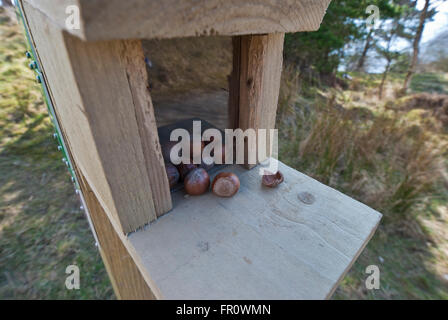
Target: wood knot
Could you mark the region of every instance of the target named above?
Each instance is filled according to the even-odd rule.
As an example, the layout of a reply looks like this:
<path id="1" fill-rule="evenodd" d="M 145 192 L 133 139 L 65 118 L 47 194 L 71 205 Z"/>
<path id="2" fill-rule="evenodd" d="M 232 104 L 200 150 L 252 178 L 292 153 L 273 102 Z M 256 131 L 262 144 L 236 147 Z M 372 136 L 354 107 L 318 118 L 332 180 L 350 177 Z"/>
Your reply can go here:
<path id="1" fill-rule="evenodd" d="M 252 78 L 248 78 L 247 81 L 247 86 L 250 87 L 251 87 L 253 83 L 253 79 Z"/>
<path id="2" fill-rule="evenodd" d="M 307 192 L 302 192 L 298 194 L 298 196 L 299 200 L 308 205 L 310 205 L 314 203 L 315 202 L 315 198 L 311 193 Z"/>

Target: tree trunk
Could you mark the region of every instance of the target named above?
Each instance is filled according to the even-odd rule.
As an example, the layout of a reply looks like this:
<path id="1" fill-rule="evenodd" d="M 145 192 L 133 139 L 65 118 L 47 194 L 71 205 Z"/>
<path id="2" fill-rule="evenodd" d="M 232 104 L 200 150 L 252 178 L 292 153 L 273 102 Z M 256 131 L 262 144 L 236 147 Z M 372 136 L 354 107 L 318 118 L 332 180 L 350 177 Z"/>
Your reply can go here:
<path id="1" fill-rule="evenodd" d="M 419 50 L 419 46 L 424 28 L 428 10 L 430 4 L 430 0 L 426 0 L 425 5 L 420 15 L 420 20 L 419 24 L 413 43 L 413 54 L 411 62 L 404 82 L 403 89 L 403 93 L 407 90 L 411 79 L 415 71 L 418 60 Z"/>
<path id="2" fill-rule="evenodd" d="M 373 32 L 373 28 L 371 28 L 368 34 L 364 48 L 362 54 L 360 58 L 357 66 L 356 71 L 362 71 L 364 67 L 365 62 L 368 51 L 370 49 L 371 45 L 371 41 Z"/>
<path id="3" fill-rule="evenodd" d="M 383 96 L 384 85 L 386 81 L 390 67 L 391 63 L 391 59 L 388 59 L 387 64 L 385 70 L 383 74 L 382 81 L 380 85 L 379 92 L 379 99 L 381 100 Z"/>

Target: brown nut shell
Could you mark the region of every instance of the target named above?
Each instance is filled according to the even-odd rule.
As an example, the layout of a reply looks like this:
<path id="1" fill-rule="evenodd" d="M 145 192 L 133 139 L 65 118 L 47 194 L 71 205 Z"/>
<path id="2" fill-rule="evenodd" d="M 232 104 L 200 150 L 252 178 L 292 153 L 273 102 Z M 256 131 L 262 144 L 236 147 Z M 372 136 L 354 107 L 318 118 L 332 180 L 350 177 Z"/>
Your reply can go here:
<path id="1" fill-rule="evenodd" d="M 180 165 L 176 166 L 180 174 L 180 179 L 182 180 L 186 179 L 185 178 L 189 173 L 191 171 L 197 167 L 196 165 L 191 163 L 189 164 L 185 164 L 181 163 Z"/>
<path id="2" fill-rule="evenodd" d="M 186 193 L 194 196 L 203 194 L 208 191 L 210 184 L 210 178 L 207 172 L 202 168 L 195 168 L 185 177 L 184 186 Z"/>
<path id="3" fill-rule="evenodd" d="M 220 197 L 231 197 L 237 193 L 240 187 L 240 182 L 238 177 L 234 173 L 228 172 L 220 172 L 214 179 L 212 183 L 212 192 L 216 195 Z"/>
<path id="4" fill-rule="evenodd" d="M 180 178 L 180 174 L 178 170 L 175 166 L 170 163 L 165 163 L 166 174 L 167 174 L 168 179 L 170 188 L 172 188 L 178 183 Z"/>
<path id="5" fill-rule="evenodd" d="M 273 188 L 276 187 L 284 181 L 284 179 L 283 175 L 280 171 L 276 171 L 278 172 L 274 174 L 267 171 L 266 171 L 262 178 L 262 184 L 267 187 Z"/>

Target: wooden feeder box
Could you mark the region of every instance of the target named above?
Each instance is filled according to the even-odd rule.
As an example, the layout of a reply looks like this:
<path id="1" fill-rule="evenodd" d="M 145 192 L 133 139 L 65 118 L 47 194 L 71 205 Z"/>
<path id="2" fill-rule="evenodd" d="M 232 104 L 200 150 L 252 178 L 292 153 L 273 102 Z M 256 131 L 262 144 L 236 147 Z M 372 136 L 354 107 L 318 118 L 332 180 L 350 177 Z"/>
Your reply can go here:
<path id="1" fill-rule="evenodd" d="M 281 163 L 279 168 L 286 180 L 276 189 L 263 189 L 257 167 L 232 165 L 223 169 L 237 174 L 241 182 L 240 190 L 232 199 L 219 198 L 210 193 L 197 197 L 185 197 L 183 191 L 170 193 L 161 151 L 142 47 L 142 39 L 171 38 L 217 35 L 231 36 L 233 45 L 233 70 L 229 79 L 228 128 L 274 128 L 281 76 L 284 33 L 318 30 L 330 0 L 255 0 L 248 2 L 237 0 L 19 0 L 24 18 L 58 123 L 99 243 L 99 249 L 117 296 L 126 299 L 328 299 L 371 237 L 381 218 L 381 214 L 354 200 Z M 66 8 L 71 5 L 79 7 L 80 29 L 68 29 Z"/>

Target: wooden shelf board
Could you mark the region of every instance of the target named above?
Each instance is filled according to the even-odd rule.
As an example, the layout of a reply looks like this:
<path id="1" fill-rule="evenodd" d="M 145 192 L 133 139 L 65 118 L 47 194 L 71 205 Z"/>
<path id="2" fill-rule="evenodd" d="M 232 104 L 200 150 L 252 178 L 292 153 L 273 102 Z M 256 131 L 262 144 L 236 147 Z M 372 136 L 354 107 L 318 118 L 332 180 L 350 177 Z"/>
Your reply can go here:
<path id="1" fill-rule="evenodd" d="M 186 197 L 182 191 L 173 194 L 174 209 L 143 230 L 130 234 L 128 238 L 145 269 L 165 299 L 322 299 L 330 297 L 334 290 L 373 234 L 381 218 L 381 214 L 361 203 L 281 163 L 278 167 L 285 177 L 285 182 L 275 189 L 269 189 L 262 186 L 257 167 L 248 171 L 236 165 L 223 169 L 237 173 L 241 182 L 241 190 L 231 199 L 218 198 L 211 193 L 197 197 Z M 308 197 L 303 197 L 303 193 L 308 193 Z"/>

